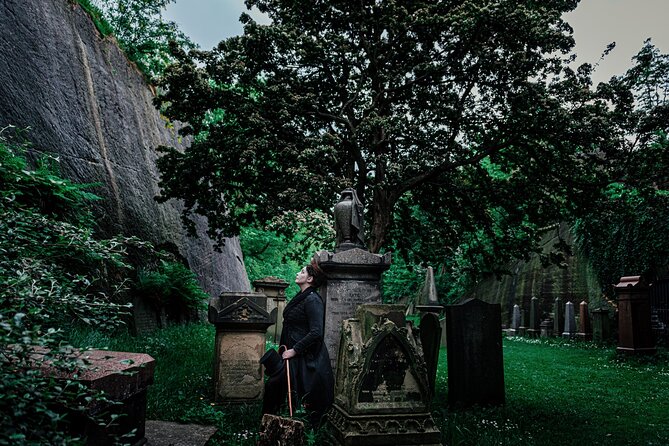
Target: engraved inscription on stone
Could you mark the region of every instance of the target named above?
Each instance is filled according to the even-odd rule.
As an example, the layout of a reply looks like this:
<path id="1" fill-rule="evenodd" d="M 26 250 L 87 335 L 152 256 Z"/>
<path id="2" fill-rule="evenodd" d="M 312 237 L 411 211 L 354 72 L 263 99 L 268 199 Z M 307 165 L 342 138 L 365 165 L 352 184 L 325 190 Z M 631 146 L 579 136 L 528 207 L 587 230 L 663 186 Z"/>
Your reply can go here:
<path id="1" fill-rule="evenodd" d="M 262 389 L 262 375 L 259 360 L 259 355 L 264 345 L 264 334 L 249 333 L 247 334 L 228 334 L 221 340 L 219 360 L 218 394 L 225 399 L 245 399 L 258 397 Z"/>
<path id="2" fill-rule="evenodd" d="M 406 351 L 393 336 L 386 336 L 377 346 L 371 358 L 368 370 L 363 378 L 358 398 L 358 403 L 376 403 L 389 403 L 393 404 L 421 400 L 418 384 L 410 369 L 409 359 Z"/>

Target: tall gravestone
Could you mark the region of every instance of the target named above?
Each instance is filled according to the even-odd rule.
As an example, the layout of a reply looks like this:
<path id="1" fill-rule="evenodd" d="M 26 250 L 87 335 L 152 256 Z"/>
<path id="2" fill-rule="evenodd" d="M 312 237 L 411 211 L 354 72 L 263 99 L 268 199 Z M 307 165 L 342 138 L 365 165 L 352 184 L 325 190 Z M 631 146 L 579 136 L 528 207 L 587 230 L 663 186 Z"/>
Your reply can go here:
<path id="1" fill-rule="evenodd" d="M 617 352 L 628 354 L 654 354 L 656 350 L 651 324 L 651 317 L 649 287 L 640 276 L 621 277 L 619 282 L 615 287 L 615 291 L 618 302 L 618 329 L 619 335 Z"/>
<path id="2" fill-rule="evenodd" d="M 591 340 L 592 336 L 590 324 L 590 318 L 587 301 L 582 301 L 579 306 L 579 329 L 577 335 L 578 338 L 582 340 Z"/>
<path id="3" fill-rule="evenodd" d="M 561 335 L 565 338 L 573 338 L 576 333 L 576 328 L 575 311 L 573 303 L 569 301 L 565 305 L 564 329 Z"/>
<path id="4" fill-rule="evenodd" d="M 592 324 L 593 340 L 600 343 L 609 341 L 611 337 L 610 321 L 608 308 L 599 308 L 592 311 Z"/>
<path id="5" fill-rule="evenodd" d="M 541 315 L 541 311 L 539 299 L 535 296 L 531 298 L 530 309 L 529 326 L 527 330 L 527 335 L 530 337 L 539 337 L 540 333 Z"/>
<path id="6" fill-rule="evenodd" d="M 319 251 L 314 257 L 327 278 L 327 282 L 320 290 L 325 303 L 324 341 L 330 355 L 333 370 L 337 370 L 336 364 L 339 350 L 340 330 L 343 321 L 354 317 L 358 306 L 362 304 L 380 304 L 382 300 L 380 284 L 381 274 L 389 268 L 391 263 L 391 253 L 381 255 L 371 253 L 364 248 L 363 213 L 362 205 L 353 189 L 347 189 L 342 192 L 341 198 L 334 208 L 336 239 L 335 252 Z"/>
<path id="7" fill-rule="evenodd" d="M 448 399 L 449 405 L 466 407 L 478 404 L 504 404 L 505 398 L 503 359 L 501 328 L 501 306 L 497 304 L 489 304 L 478 299 L 469 299 L 461 304 L 445 306 L 447 325 Z"/>
<path id="8" fill-rule="evenodd" d="M 554 315 L 553 323 L 554 321 L 553 331 L 554 335 L 559 337 L 564 330 L 564 320 L 565 310 L 563 302 L 560 297 L 556 297 L 554 301 L 553 311 Z"/>
<path id="9" fill-rule="evenodd" d="M 439 315 L 443 310 L 443 306 L 439 303 L 433 269 L 432 267 L 428 267 L 426 271 L 426 276 L 424 285 L 418 298 L 416 308 L 421 312 L 420 327 L 420 338 L 428 372 L 428 377 L 432 394 L 434 395 L 438 362 L 441 340 L 442 327 L 439 320 Z"/>
<path id="10" fill-rule="evenodd" d="M 209 321 L 216 326 L 214 377 L 215 389 L 215 401 L 220 402 L 246 402 L 261 401 L 263 394 L 264 383 L 260 360 L 265 350 L 266 332 L 272 322 L 266 308 L 267 297 L 260 293 L 244 293 L 224 292 L 219 296 L 211 299 L 209 303 Z"/>
<path id="11" fill-rule="evenodd" d="M 275 344 L 279 342 L 283 326 L 283 313 L 286 303 L 285 289 L 290 285 L 282 279 L 273 276 L 269 276 L 264 278 L 253 281 L 254 290 L 267 296 L 267 311 L 270 315 L 271 321 L 275 324 L 270 329 L 268 333 Z"/>
<path id="12" fill-rule="evenodd" d="M 521 319 L 521 311 L 519 305 L 515 304 L 513 308 L 511 327 L 506 333 L 510 336 L 514 336 L 519 334 L 520 323 Z"/>
<path id="13" fill-rule="evenodd" d="M 405 320 L 403 305 L 360 305 L 355 318 L 345 320 L 342 326 L 334 405 L 328 415 L 328 422 L 336 444 L 348 446 L 416 445 L 435 446 L 440 444 L 440 433 L 430 414 L 430 394 L 426 367 L 421 348 L 411 327 Z"/>

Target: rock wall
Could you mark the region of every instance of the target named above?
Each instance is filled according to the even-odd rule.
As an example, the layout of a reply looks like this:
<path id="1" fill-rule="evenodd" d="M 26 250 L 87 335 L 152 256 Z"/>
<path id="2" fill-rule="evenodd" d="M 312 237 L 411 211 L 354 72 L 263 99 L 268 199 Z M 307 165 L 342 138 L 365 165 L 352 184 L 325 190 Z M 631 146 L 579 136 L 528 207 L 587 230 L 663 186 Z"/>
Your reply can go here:
<path id="1" fill-rule="evenodd" d="M 89 17 L 79 6 L 68 0 L 1 0 L 0 5 L 0 129 L 10 125 L 29 129 L 27 136 L 37 150 L 51 153 L 60 159 L 61 174 L 78 182 L 101 183 L 91 190 L 104 199 L 94 204 L 100 232 L 106 236 L 115 234 L 134 235 L 158 245 L 175 247 L 196 274 L 205 291 L 213 295 L 226 291 L 249 291 L 249 286 L 238 239 L 228 239 L 223 252 L 215 252 L 208 237 L 191 238 L 186 235 L 180 220 L 180 204 L 173 201 L 159 205 L 153 198 L 159 194 L 155 147 L 162 145 L 177 145 L 176 132 L 167 128 L 166 123 L 152 105 L 153 95 L 135 65 L 129 62 L 114 40 L 101 37 Z M 199 233 L 204 234 L 207 222 L 201 219 L 197 223 Z"/>
<path id="2" fill-rule="evenodd" d="M 491 276 L 481 281 L 467 297 L 476 297 L 489 303 L 500 303 L 502 307 L 502 324 L 509 326 L 513 311 L 513 307 L 516 303 L 529 312 L 531 298 L 535 296 L 540 299 L 541 311 L 547 313 L 551 313 L 553 304 L 556 297 L 561 297 L 563 302 L 572 301 L 577 309 L 581 301 L 592 303 L 601 301 L 601 289 L 587 260 L 579 254 L 566 258 L 566 267 L 562 268 L 552 265 L 547 268 L 542 266 L 538 256 L 534 256 L 528 261 L 517 261 L 510 265 L 510 269 L 514 274 L 505 276 L 498 280 L 495 276 Z M 547 231 L 542 238 L 541 244 L 544 248 L 545 253 L 549 252 L 553 245 L 561 238 L 574 247 L 573 236 L 567 224 L 562 224 Z"/>

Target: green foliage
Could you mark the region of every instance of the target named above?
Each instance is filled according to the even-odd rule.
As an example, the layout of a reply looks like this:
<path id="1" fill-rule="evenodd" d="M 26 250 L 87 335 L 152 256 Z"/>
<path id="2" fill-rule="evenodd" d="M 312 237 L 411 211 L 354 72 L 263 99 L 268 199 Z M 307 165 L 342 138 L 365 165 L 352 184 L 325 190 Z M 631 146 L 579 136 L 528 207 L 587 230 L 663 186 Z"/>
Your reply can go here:
<path id="1" fill-rule="evenodd" d="M 607 445 L 666 444 L 669 440 L 669 431 L 665 428 L 666 402 L 669 397 L 669 364 L 666 351 L 662 350 L 655 360 L 640 362 L 622 359 L 612 355 L 613 349 L 586 343 L 519 338 L 505 338 L 503 342 L 504 352 L 506 403 L 503 407 L 474 408 L 469 410 L 453 410 L 447 407 L 447 386 L 448 374 L 445 349 L 441 349 L 437 377 L 437 394 L 433 401 L 432 414 L 442 434 L 442 444 L 463 446 L 476 445 L 570 445 L 593 444 Z M 215 328 L 208 324 L 194 324 L 169 328 L 145 337 L 111 336 L 88 330 L 73 331 L 71 343 L 79 347 L 91 347 L 148 353 L 156 359 L 155 383 L 149 388 L 147 418 L 215 425 L 219 430 L 210 445 L 252 446 L 256 444 L 260 416 L 257 406 L 213 406 L 212 364 L 214 351 Z M 325 445 L 312 437 L 313 444 Z"/>
<path id="2" fill-rule="evenodd" d="M 575 71 L 568 68 L 573 41 L 569 26 L 560 17 L 577 6 L 578 1 L 412 1 L 299 3 L 287 1 L 252 0 L 246 3 L 270 16 L 271 25 L 260 25 L 244 15 L 244 35 L 227 39 L 212 51 L 173 51 L 177 62 L 164 73 L 160 105 L 168 118 L 189 123 L 180 132 L 195 139 L 185 153 L 168 147 L 159 162 L 163 199 L 177 198 L 185 200 L 185 217 L 197 212 L 208 217 L 211 236 L 220 237 L 238 234 L 242 226 L 263 225 L 287 211 L 319 210 L 328 214 L 343 187 L 354 186 L 365 206 L 369 247 L 374 253 L 391 247 L 420 254 L 417 264 L 442 262 L 444 256 L 459 255 L 464 266 L 498 272 L 507 259 L 537 251 L 537 229 L 578 213 L 592 202 L 606 179 L 609 158 L 617 156 L 623 137 L 616 120 L 630 102 L 622 84 L 605 91 L 592 91 L 588 64 Z"/>
<path id="3" fill-rule="evenodd" d="M 150 80 L 154 80 L 162 74 L 166 66 L 174 60 L 169 54 L 169 47 L 170 41 L 181 47 L 190 49 L 197 47 L 184 33 L 179 30 L 176 23 L 163 20 L 162 13 L 166 6 L 176 0 L 79 0 L 88 12 L 93 11 L 92 16 L 96 22 L 101 21 L 106 24 L 104 35 L 113 34 L 130 60 L 136 63 L 138 67 Z"/>
<path id="4" fill-rule="evenodd" d="M 635 108 L 625 125 L 635 137 L 627 140 L 626 149 L 629 154 L 628 158 L 615 166 L 614 182 L 608 185 L 601 200 L 593 204 L 590 212 L 579 219 L 575 226 L 578 245 L 591 261 L 603 290 L 608 296 L 612 295 L 612 287 L 622 275 L 645 275 L 650 279 L 667 274 L 669 251 L 669 141 L 667 135 L 669 131 L 669 55 L 662 55 L 648 40 L 635 58 L 635 65 L 623 76 L 618 77 L 613 84 L 626 85 L 633 91 L 635 100 Z"/>
<path id="5" fill-rule="evenodd" d="M 114 32 L 112 28 L 105 18 L 101 10 L 90 0 L 74 0 L 74 2 L 79 4 L 90 16 L 99 32 L 104 36 L 110 35 Z"/>
<path id="6" fill-rule="evenodd" d="M 128 245 L 142 245 L 137 240 L 118 237 L 106 240 L 97 240 L 92 237 L 91 217 L 85 207 L 92 197 L 82 186 L 59 177 L 53 170 L 53 160 L 43 159 L 36 169 L 30 169 L 23 156 L 27 145 L 13 142 L 0 132 L 0 414 L 0 444 L 77 444 L 78 440 L 67 434 L 66 426 L 77 416 L 85 416 L 87 402 L 103 399 L 101 395 L 70 380 L 55 380 L 38 368 L 47 363 L 56 371 L 70 372 L 87 365 L 71 358 L 71 348 L 64 341 L 64 332 L 60 329 L 75 322 L 95 326 L 101 330 L 110 330 L 120 325 L 129 308 L 117 298 L 123 290 L 128 268 L 126 254 Z M 45 348 L 48 353 L 40 359 L 34 356 L 35 350 Z"/>
<path id="7" fill-rule="evenodd" d="M 172 308 L 178 313 L 201 310 L 209 297 L 202 289 L 198 283 L 195 274 L 185 266 L 178 262 L 161 260 L 156 269 L 140 271 L 135 288 L 137 294 L 153 300 L 159 305 Z"/>

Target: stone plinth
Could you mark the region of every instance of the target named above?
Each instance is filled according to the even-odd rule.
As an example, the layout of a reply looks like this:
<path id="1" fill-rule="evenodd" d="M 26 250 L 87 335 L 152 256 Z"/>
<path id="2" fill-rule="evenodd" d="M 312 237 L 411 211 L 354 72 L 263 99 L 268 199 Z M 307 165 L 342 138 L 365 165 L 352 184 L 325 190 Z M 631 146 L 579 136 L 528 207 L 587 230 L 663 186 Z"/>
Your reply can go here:
<path id="1" fill-rule="evenodd" d="M 216 402 L 250 402 L 262 400 L 264 386 L 262 370 L 259 361 L 265 350 L 266 329 L 272 324 L 269 314 L 266 310 L 266 295 L 259 293 L 238 293 L 230 292 L 211 299 L 209 303 L 209 321 L 216 326 L 215 359 L 214 371 L 215 397 Z"/>
<path id="2" fill-rule="evenodd" d="M 88 364 L 86 368 L 69 373 L 51 367 L 42 359 L 47 350 L 36 350 L 34 357 L 36 364 L 41 364 L 42 373 L 57 378 L 77 381 L 94 390 L 103 391 L 108 399 L 117 404 L 96 401 L 87 406 L 87 414 L 94 416 L 107 412 L 119 417 L 109 426 L 100 426 L 88 419 L 78 420 L 72 423 L 73 434 L 84 434 L 87 438 L 87 446 L 111 446 L 116 444 L 115 436 L 128 435 L 127 444 L 138 446 L 146 443 L 145 432 L 147 389 L 153 382 L 156 361 L 148 354 L 120 352 L 101 350 L 78 351 L 74 354 Z"/>
<path id="3" fill-rule="evenodd" d="M 362 249 L 355 248 L 335 253 L 320 251 L 314 255 L 320 266 L 327 276 L 326 285 L 321 287 L 320 291 L 325 303 L 325 317 L 324 340 L 331 358 L 333 370 L 337 370 L 337 357 L 339 350 L 340 331 L 342 322 L 355 316 L 357 307 L 362 304 L 380 304 L 382 300 L 380 285 L 381 274 L 390 267 L 391 261 L 390 252 L 383 255 L 374 254 Z"/>
<path id="4" fill-rule="evenodd" d="M 267 312 L 271 315 L 271 320 L 275 324 L 269 331 L 271 338 L 274 343 L 278 343 L 281 336 L 283 324 L 283 313 L 286 303 L 285 289 L 290 285 L 282 279 L 272 276 L 253 281 L 254 291 L 267 295 Z"/>
<path id="5" fill-rule="evenodd" d="M 649 288 L 640 276 L 621 277 L 620 282 L 614 287 L 618 302 L 618 329 L 619 335 L 617 352 L 629 354 L 654 354 L 656 350 L 651 325 L 651 315 L 649 293 Z"/>
<path id="6" fill-rule="evenodd" d="M 501 326 L 501 306 L 497 304 L 489 304 L 478 299 L 470 299 L 458 305 L 446 305 L 445 310 L 447 325 L 448 401 L 450 406 L 467 407 L 474 405 L 505 404 L 505 394 Z"/>
<path id="7" fill-rule="evenodd" d="M 414 445 L 435 446 L 440 444 L 440 434 L 430 414 L 430 394 L 426 367 L 421 348 L 410 326 L 404 323 L 404 307 L 399 305 L 361 305 L 355 319 L 348 319 L 343 322 L 335 394 L 335 402 L 328 416 L 328 424 L 337 444 L 346 446 L 361 445 Z"/>

